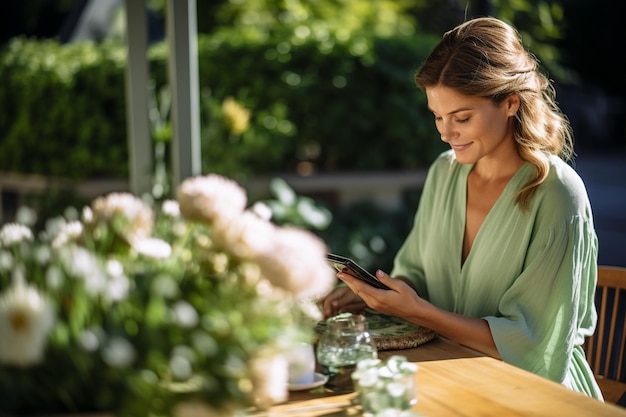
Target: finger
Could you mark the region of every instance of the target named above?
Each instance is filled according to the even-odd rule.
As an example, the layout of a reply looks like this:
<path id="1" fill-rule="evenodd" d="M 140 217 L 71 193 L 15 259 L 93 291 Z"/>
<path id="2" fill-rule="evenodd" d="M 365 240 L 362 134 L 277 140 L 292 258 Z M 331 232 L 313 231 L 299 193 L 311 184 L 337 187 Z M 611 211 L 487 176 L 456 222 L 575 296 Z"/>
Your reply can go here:
<path id="1" fill-rule="evenodd" d="M 337 277 L 347 285 L 352 291 L 354 293 L 358 295 L 362 292 L 363 288 L 361 285 L 368 285 L 363 283 L 356 277 L 348 273 L 341 272 L 337 274 Z"/>
<path id="2" fill-rule="evenodd" d="M 334 296 L 332 299 L 325 299 L 322 310 L 325 318 L 330 317 L 335 315 L 339 305 L 339 304 Z"/>
<path id="3" fill-rule="evenodd" d="M 350 288 L 346 287 L 339 287 L 334 290 L 324 299 L 323 306 L 322 310 L 325 317 L 335 316 L 341 308 L 345 305 L 349 303 L 353 300 L 354 295 Z"/>
<path id="4" fill-rule="evenodd" d="M 403 281 L 397 280 L 395 279 L 388 274 L 383 271 L 379 269 L 379 270 L 376 271 L 376 278 L 382 283 L 386 285 L 390 288 L 394 290 L 398 290 L 399 289 L 398 284 Z"/>
<path id="5" fill-rule="evenodd" d="M 321 309 L 325 318 L 331 317 L 349 309 L 355 309 L 355 306 L 363 306 L 361 298 L 356 295 L 349 286 L 344 286 L 334 289 L 325 299 Z"/>
<path id="6" fill-rule="evenodd" d="M 352 275 L 343 273 L 340 273 L 336 275 L 340 279 L 349 287 L 356 296 L 362 299 L 365 297 L 368 298 L 374 296 L 376 291 L 383 291 L 376 288 L 367 283 L 360 280 Z M 367 304 L 367 301 L 364 302 Z"/>

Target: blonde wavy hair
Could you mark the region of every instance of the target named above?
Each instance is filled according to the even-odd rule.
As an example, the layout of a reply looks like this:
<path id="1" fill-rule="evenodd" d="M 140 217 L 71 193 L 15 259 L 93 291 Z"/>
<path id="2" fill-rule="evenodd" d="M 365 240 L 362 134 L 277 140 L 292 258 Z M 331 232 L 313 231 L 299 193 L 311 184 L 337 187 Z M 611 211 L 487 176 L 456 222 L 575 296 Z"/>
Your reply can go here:
<path id="1" fill-rule="evenodd" d="M 537 59 L 523 47 L 519 33 L 511 26 L 495 18 L 483 17 L 467 21 L 446 33 L 415 74 L 415 82 L 420 89 L 441 85 L 452 88 L 465 95 L 488 98 L 498 105 L 511 94 L 517 94 L 521 102 L 514 123 L 514 136 L 520 156 L 536 167 L 536 175 L 525 184 L 516 194 L 516 201 L 522 209 L 526 209 L 537 187 L 544 182 L 549 172 L 548 154 L 558 155 L 566 161 L 573 156 L 573 141 L 571 128 L 568 120 L 558 107 L 554 87 L 548 78 L 540 71 Z"/>

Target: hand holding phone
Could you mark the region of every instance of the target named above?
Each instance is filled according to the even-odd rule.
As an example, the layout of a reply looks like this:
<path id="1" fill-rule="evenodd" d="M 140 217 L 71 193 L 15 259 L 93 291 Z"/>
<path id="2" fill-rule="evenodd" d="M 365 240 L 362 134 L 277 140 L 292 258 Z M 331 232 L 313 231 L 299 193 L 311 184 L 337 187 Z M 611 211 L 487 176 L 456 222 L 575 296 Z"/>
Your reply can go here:
<path id="1" fill-rule="evenodd" d="M 332 266 L 338 271 L 342 271 L 344 267 L 348 269 L 350 274 L 376 288 L 388 290 L 391 289 L 381 282 L 372 274 L 363 268 L 351 259 L 340 255 L 329 253 L 327 255 L 327 259 Z"/>

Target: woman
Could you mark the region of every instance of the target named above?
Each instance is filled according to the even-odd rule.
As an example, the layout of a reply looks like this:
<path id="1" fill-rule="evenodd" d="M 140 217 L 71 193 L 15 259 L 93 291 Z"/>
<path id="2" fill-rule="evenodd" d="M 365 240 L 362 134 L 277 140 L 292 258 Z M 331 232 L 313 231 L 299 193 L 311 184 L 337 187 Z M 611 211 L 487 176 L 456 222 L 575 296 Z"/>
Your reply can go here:
<path id="1" fill-rule="evenodd" d="M 585 186 L 573 169 L 562 160 L 571 157 L 572 143 L 569 124 L 555 103 L 553 90 L 547 78 L 539 72 L 537 62 L 523 47 L 516 30 L 495 18 L 478 18 L 466 22 L 446 33 L 416 74 L 416 83 L 425 93 L 442 140 L 453 148 L 442 154 L 430 168 L 412 230 L 396 256 L 391 276 L 379 270 L 376 276 L 392 290 L 375 289 L 345 273 L 337 275 L 348 286 L 338 287 L 321 301 L 325 317 L 344 311 L 358 311 L 366 307 L 404 318 L 431 329 L 452 340 L 565 385 L 593 397 L 602 398 L 581 346 L 585 337 L 593 333 L 596 321 L 594 302 L 597 261 L 597 239 Z"/>

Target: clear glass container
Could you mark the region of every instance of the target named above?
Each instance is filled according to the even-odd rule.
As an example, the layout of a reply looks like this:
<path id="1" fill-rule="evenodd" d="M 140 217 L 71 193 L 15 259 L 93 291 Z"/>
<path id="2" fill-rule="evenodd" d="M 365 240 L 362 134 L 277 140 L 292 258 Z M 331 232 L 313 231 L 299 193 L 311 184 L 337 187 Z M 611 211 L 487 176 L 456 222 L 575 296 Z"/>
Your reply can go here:
<path id="1" fill-rule="evenodd" d="M 406 357 L 396 355 L 388 358 L 384 361 L 374 360 L 360 361 L 352 376 L 361 406 L 365 417 L 390 416 L 411 416 L 410 412 L 417 402 L 417 377 L 418 365 L 407 361 Z"/>
<path id="2" fill-rule="evenodd" d="M 344 313 L 327 319 L 325 329 L 320 338 L 317 347 L 317 361 L 321 372 L 329 378 L 325 386 L 329 390 L 340 392 L 354 392 L 352 374 L 360 360 L 376 359 L 378 355 L 375 343 L 369 332 L 365 316 L 349 313 Z"/>

